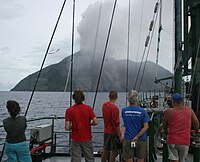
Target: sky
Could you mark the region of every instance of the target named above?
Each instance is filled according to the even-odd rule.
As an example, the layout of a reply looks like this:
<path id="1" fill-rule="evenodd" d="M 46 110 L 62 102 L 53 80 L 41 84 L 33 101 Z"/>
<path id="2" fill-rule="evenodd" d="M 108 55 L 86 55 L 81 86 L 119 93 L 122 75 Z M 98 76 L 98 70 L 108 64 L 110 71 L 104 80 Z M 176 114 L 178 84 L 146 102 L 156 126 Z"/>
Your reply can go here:
<path id="1" fill-rule="evenodd" d="M 0 91 L 8 91 L 14 87 L 18 82 L 27 76 L 39 70 L 59 14 L 61 8 L 64 0 L 0 0 L 0 86 Z M 97 38 L 96 44 L 95 53 L 103 53 L 104 49 L 114 2 L 114 0 L 76 0 L 75 21 L 75 35 L 74 52 L 78 51 L 82 49 L 89 52 L 93 51 L 94 47 L 95 38 Z M 140 61 L 144 50 L 144 43 L 149 31 L 148 32 L 149 25 L 153 17 L 154 6 L 158 0 L 131 0 L 130 28 L 129 32 L 130 40 L 130 46 L 129 50 L 130 54 L 130 59 L 134 61 Z M 127 51 L 127 42 L 128 6 L 128 0 L 118 0 L 113 21 L 112 28 L 108 45 L 108 55 L 117 59 L 126 59 Z M 68 0 L 66 4 L 54 38 L 50 50 L 53 54 L 49 54 L 45 63 L 45 67 L 49 65 L 57 63 L 67 56 L 71 54 L 72 8 L 72 0 Z M 168 0 L 162 3 L 162 23 L 163 29 L 161 33 L 160 53 L 159 54 L 158 63 L 169 71 L 173 71 L 173 16 L 173 0 Z M 156 25 L 149 54 L 148 60 L 155 62 L 156 60 L 156 54 L 158 30 L 158 22 L 159 18 L 157 18 Z M 96 33 L 98 25 L 98 35 Z"/>

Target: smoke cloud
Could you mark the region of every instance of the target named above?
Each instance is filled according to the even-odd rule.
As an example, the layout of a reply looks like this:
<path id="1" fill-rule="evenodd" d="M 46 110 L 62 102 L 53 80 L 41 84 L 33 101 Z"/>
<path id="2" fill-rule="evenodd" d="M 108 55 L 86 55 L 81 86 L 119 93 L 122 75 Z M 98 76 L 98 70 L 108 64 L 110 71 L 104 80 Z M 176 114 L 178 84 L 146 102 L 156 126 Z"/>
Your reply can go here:
<path id="1" fill-rule="evenodd" d="M 114 1 L 108 0 L 99 2 L 101 1 L 96 2 L 88 7 L 86 11 L 82 15 L 82 19 L 77 28 L 79 34 L 80 44 L 80 49 L 89 54 L 93 54 L 102 56 L 105 48 L 105 45 L 111 20 L 111 16 L 113 11 Z M 136 61 L 140 61 L 143 53 L 145 41 L 148 34 L 149 25 L 153 17 L 154 9 L 155 5 L 157 1 L 153 0 L 148 1 L 132 1 L 131 4 L 130 25 L 129 36 L 130 45 L 129 49 L 130 59 Z M 119 59 L 126 59 L 127 55 L 128 29 L 128 0 L 126 5 L 124 1 L 123 4 L 118 3 L 116 7 L 109 40 L 107 50 L 106 56 L 110 56 Z M 163 9 L 163 16 L 162 16 L 165 21 L 162 25 L 165 30 L 169 32 L 169 33 L 173 31 L 173 22 L 172 13 L 169 8 L 172 8 L 172 1 L 168 1 L 163 4 L 163 8 L 167 7 L 167 10 Z M 164 41 L 161 40 L 162 44 L 160 48 L 166 47 L 168 50 L 164 49 L 162 53 L 162 57 L 165 56 L 169 57 L 169 53 L 172 53 L 172 50 L 168 51 L 172 47 L 172 35 L 164 33 L 161 35 L 164 36 Z M 157 39 L 158 27 L 158 18 L 157 22 L 148 60 L 155 62 L 156 58 Z M 165 65 L 166 59 L 163 59 L 164 63 L 159 63 Z M 166 65 L 169 70 L 169 61 Z M 168 12 L 168 14 L 164 16 L 164 12 Z"/>

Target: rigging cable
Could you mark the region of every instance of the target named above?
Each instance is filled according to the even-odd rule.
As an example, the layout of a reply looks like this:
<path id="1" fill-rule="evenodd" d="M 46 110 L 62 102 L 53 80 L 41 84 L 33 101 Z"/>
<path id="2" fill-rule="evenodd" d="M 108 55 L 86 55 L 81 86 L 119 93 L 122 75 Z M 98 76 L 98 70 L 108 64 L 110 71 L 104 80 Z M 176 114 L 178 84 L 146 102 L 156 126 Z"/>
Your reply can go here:
<path id="1" fill-rule="evenodd" d="M 93 79 L 92 81 L 93 71 L 93 67 L 94 57 L 96 52 L 97 40 L 99 32 L 100 19 L 101 19 L 102 8 L 103 0 L 101 0 L 98 14 L 97 23 L 96 32 L 95 37 L 94 46 L 92 50 L 92 59 L 90 68 L 90 72 L 91 76 L 90 74 L 91 80 L 91 82 L 90 82 L 92 86 Z"/>
<path id="2" fill-rule="evenodd" d="M 148 49 L 146 56 L 146 59 L 145 60 L 143 69 L 141 77 L 139 84 L 138 92 L 140 92 L 141 87 L 143 80 L 144 73 L 146 68 L 147 60 L 148 58 L 151 45 L 154 32 L 155 28 L 155 26 L 158 14 L 156 14 L 155 21 L 155 23 L 150 23 L 153 24 L 152 27 L 152 32 L 150 38 Z"/>
<path id="3" fill-rule="evenodd" d="M 159 54 L 160 42 L 161 38 L 160 40 L 162 28 L 162 0 L 160 0 L 160 9 L 159 22 L 158 37 L 157 44 L 157 48 L 156 63 L 156 68 L 155 79 L 157 79 L 158 75 L 158 58 Z"/>
<path id="4" fill-rule="evenodd" d="M 158 0 L 155 6 L 154 10 L 153 19 L 150 24 L 149 31 L 148 35 L 145 42 L 145 46 L 141 60 L 137 75 L 136 76 L 136 80 L 134 85 L 134 89 L 136 89 L 137 84 L 139 77 L 140 72 L 142 67 L 142 64 L 146 50 L 147 47 L 150 39 L 150 34 L 152 30 L 153 25 L 153 21 L 157 12 L 158 7 L 159 3 L 158 4 L 159 0 Z"/>
<path id="5" fill-rule="evenodd" d="M 71 60 L 69 64 L 69 69 L 67 75 L 66 83 L 65 84 L 64 91 L 65 93 L 67 91 L 67 87 L 69 80 L 71 68 Z"/>
<path id="6" fill-rule="evenodd" d="M 63 4 L 58 17 L 57 21 L 55 26 L 51 37 L 47 48 L 46 51 L 45 55 L 43 59 L 42 64 L 38 73 L 38 75 L 36 79 L 36 81 L 34 85 L 33 90 L 31 94 L 31 96 L 29 100 L 28 105 L 26 109 L 24 117 L 25 116 L 26 116 L 28 112 L 33 96 L 36 89 L 37 84 L 39 80 L 39 78 L 41 74 L 43 67 L 50 49 L 54 36 L 59 22 L 64 8 L 66 1 L 67 0 L 64 0 Z"/>
<path id="7" fill-rule="evenodd" d="M 129 96 L 127 96 L 128 94 L 127 95 L 128 90 L 128 86 L 129 88 L 128 84 L 129 72 L 129 58 L 130 52 L 129 54 L 130 50 L 130 22 L 131 8 L 131 1 L 129 0 L 129 4 L 128 15 L 128 28 L 127 32 L 128 36 L 127 45 L 127 64 L 126 68 L 127 66 L 126 75 L 126 98 Z M 125 98 L 126 104 L 126 108 L 127 106 L 128 102 L 127 104 L 127 98 L 126 100 Z"/>
<path id="8" fill-rule="evenodd" d="M 98 90 L 101 77 L 104 63 L 105 57 L 107 50 L 107 48 L 110 36 L 112 25 L 115 11 L 117 2 L 117 0 L 115 0 L 112 13 L 110 24 L 107 37 L 105 46 L 103 56 L 101 65 L 100 70 L 100 71 L 96 87 L 96 88 L 93 104 L 93 109 L 94 109 L 97 96 L 97 94 Z"/>
<path id="9" fill-rule="evenodd" d="M 137 49 L 136 62 L 138 61 L 139 51 L 140 44 L 141 40 L 141 34 L 143 21 L 141 20 L 143 20 L 143 16 L 144 4 L 144 0 L 142 0 L 142 7 L 140 19 L 140 23 L 139 30 L 140 28 L 139 32 L 138 45 Z M 135 62 L 134 75 L 137 71 L 136 70 L 137 65 Z"/>
<path id="10" fill-rule="evenodd" d="M 40 69 L 38 73 L 38 75 L 36 79 L 36 81 L 34 85 L 33 92 L 32 90 L 31 96 L 28 103 L 25 113 L 24 117 L 25 115 L 25 118 L 27 114 L 32 100 L 34 93 L 36 89 L 37 84 L 39 80 L 39 78 L 40 76 L 45 62 L 48 54 L 49 54 L 49 50 L 51 46 L 51 44 L 53 40 L 56 30 L 62 14 L 64 7 L 66 3 L 66 0 L 64 0 L 63 4 L 58 17 L 57 21 L 55 26 L 51 37 L 47 48 L 46 51 L 45 55 L 42 62 Z M 5 148 L 5 142 L 4 144 L 1 152 L 0 161 L 1 162 L 2 160 Z"/>
<path id="11" fill-rule="evenodd" d="M 75 0 L 73 0 L 73 12 L 72 27 L 72 41 L 71 56 L 71 69 L 70 67 L 71 71 L 70 75 L 71 73 L 70 88 L 70 108 L 72 105 L 72 97 L 73 85 L 72 81 L 73 83 L 73 57 L 74 53 L 73 55 L 74 49 L 74 28 L 75 24 L 74 26 L 75 20 Z"/>
<path id="12" fill-rule="evenodd" d="M 143 22 L 142 19 L 143 21 L 143 16 L 144 4 L 144 0 L 142 0 L 142 9 L 140 19 L 141 20 L 140 23 L 139 28 L 140 28 L 139 33 L 138 44 L 137 51 L 136 62 L 138 59 L 139 51 L 141 36 L 142 26 Z"/>

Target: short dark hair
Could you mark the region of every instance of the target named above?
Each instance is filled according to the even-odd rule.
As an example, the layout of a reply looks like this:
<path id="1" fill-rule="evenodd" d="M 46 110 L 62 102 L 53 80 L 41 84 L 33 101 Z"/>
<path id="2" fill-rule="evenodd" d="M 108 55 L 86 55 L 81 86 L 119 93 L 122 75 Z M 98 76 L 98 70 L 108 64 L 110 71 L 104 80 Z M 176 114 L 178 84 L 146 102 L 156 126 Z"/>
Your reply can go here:
<path id="1" fill-rule="evenodd" d="M 13 100 L 9 100 L 8 102 L 7 100 L 7 104 L 6 107 L 11 117 L 14 118 L 19 114 L 21 107 L 20 109 L 19 103 Z"/>
<path id="2" fill-rule="evenodd" d="M 111 92 L 110 90 L 109 97 L 111 99 L 117 99 L 118 97 L 117 91 L 113 90 Z"/>
<path id="3" fill-rule="evenodd" d="M 73 94 L 73 98 L 76 104 L 82 104 L 82 103 L 85 99 L 85 97 L 82 91 L 80 90 L 75 90 Z"/>

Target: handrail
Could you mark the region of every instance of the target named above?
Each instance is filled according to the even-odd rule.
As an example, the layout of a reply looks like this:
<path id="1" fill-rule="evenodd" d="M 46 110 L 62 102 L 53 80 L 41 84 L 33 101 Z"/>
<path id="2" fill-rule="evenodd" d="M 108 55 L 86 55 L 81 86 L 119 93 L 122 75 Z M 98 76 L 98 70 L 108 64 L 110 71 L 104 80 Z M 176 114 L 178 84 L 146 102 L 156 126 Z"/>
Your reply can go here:
<path id="1" fill-rule="evenodd" d="M 32 118 L 27 120 L 27 123 L 29 123 L 37 121 L 50 120 L 52 123 L 52 137 L 51 141 L 53 141 L 51 145 L 50 146 L 50 152 L 49 154 L 51 155 L 56 154 L 69 155 L 69 152 L 68 153 L 66 152 L 60 152 L 62 153 L 57 152 L 56 148 L 61 148 L 59 147 L 63 148 L 65 147 L 69 148 L 66 150 L 70 151 L 69 150 L 70 139 L 68 139 L 67 138 L 67 142 L 64 146 L 62 143 L 57 143 L 57 141 L 55 140 L 59 139 L 59 137 L 57 138 L 58 135 L 63 134 L 68 134 L 68 137 L 70 138 L 70 131 L 59 131 L 55 130 L 56 125 L 55 125 L 54 121 L 58 119 L 61 120 L 66 118 L 63 116 L 46 116 L 48 117 L 44 117 Z M 94 134 L 98 134 L 103 133 L 103 128 L 102 131 L 100 131 L 97 129 L 98 130 L 93 130 L 92 133 Z M 102 145 L 98 145 L 100 144 L 98 142 L 96 146 L 93 147 L 99 150 L 98 148 L 102 147 Z M 30 130 L 32 126 L 28 125 L 28 130 L 27 128 L 26 133 Z M 1 148 L 4 144 L 4 141 L 3 140 L 1 144 L 0 142 L 0 146 Z M 98 154 L 96 152 L 95 154 L 97 154 L 94 156 L 100 156 L 98 155 L 100 153 L 99 151 Z M 102 119 L 102 117 L 97 117 L 98 119 Z M 3 127 L 3 125 L 0 125 L 0 127 Z M 38 124 L 40 124 L 39 121 Z M 35 144 L 33 145 L 38 145 L 36 144 Z M 64 124 L 63 127 L 64 129 Z M 30 140 L 29 138 L 28 141 Z M 103 137 L 102 135 L 101 137 Z"/>

